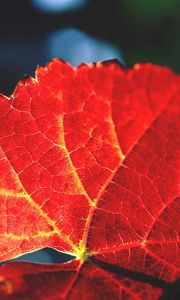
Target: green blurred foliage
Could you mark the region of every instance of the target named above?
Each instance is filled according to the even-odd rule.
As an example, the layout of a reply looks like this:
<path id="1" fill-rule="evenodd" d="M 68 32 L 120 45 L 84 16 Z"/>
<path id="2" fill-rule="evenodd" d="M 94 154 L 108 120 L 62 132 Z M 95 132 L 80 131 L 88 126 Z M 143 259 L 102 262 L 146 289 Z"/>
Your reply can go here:
<path id="1" fill-rule="evenodd" d="M 126 40 L 124 50 L 125 59 L 128 64 L 134 64 L 135 62 L 150 61 L 158 64 L 170 66 L 172 68 L 176 71 L 180 72 L 180 5 L 180 0 L 115 0 L 119 13 L 119 26 L 123 27 L 126 36 Z"/>
<path id="2" fill-rule="evenodd" d="M 142 24 L 145 26 L 154 26 L 154 23 L 158 23 L 162 22 L 165 18 L 174 13 L 176 13 L 176 9 L 179 5 L 179 0 L 123 0 L 125 1 L 120 1 L 122 2 L 126 12 L 132 18 L 138 22 L 136 23 L 140 25 Z"/>

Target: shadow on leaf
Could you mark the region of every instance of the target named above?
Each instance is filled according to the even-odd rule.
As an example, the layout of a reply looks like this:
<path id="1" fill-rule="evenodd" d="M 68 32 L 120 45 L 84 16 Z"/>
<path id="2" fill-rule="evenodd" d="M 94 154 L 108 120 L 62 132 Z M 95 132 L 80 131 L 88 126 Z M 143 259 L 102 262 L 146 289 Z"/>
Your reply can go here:
<path id="1" fill-rule="evenodd" d="M 163 291 L 163 293 L 159 300 L 175 300 L 180 299 L 180 290 L 179 285 L 180 287 L 180 281 L 179 279 L 172 283 L 169 283 L 162 280 L 146 274 L 133 271 L 123 268 L 102 261 L 92 257 L 92 261 L 97 265 L 103 269 L 114 274 L 118 277 L 120 276 L 124 276 L 134 280 L 146 283 L 152 285 L 152 286 L 161 288 Z"/>

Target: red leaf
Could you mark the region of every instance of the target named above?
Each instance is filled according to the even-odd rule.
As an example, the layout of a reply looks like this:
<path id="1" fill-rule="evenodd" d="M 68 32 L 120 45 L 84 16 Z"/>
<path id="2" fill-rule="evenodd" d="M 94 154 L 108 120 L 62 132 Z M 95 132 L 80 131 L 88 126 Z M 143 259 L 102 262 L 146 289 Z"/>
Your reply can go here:
<path id="1" fill-rule="evenodd" d="M 153 286 L 147 278 L 157 278 L 157 282 L 174 282 L 178 275 L 178 235 L 180 227 L 178 223 L 178 145 L 179 99 L 180 77 L 166 68 L 155 66 L 150 64 L 138 65 L 127 71 L 114 62 L 85 65 L 73 69 L 67 64 L 55 59 L 46 66 L 37 68 L 36 79 L 30 78 L 20 82 L 10 98 L 1 95 L 0 104 L 0 200 L 0 256 L 3 261 L 48 246 L 75 256 L 77 260 L 60 265 L 43 265 L 20 263 L 7 264 L 0 268 L 0 283 L 1 299 L 135 299 L 157 299 L 162 292 L 163 284 Z M 113 266 L 120 268 L 120 272 L 113 272 Z M 147 279 L 147 284 L 141 279 L 142 273 Z M 111 263 L 112 271 L 105 267 Z M 135 279 L 130 274 L 138 274 Z"/>

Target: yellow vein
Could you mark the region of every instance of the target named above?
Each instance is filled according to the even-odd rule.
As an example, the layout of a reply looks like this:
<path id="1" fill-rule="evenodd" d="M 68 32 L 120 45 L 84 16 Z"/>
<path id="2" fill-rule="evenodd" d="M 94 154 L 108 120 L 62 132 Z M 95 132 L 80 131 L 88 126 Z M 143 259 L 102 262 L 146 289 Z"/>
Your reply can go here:
<path id="1" fill-rule="evenodd" d="M 93 201 L 91 204 L 91 208 L 90 208 L 88 216 L 86 222 L 82 239 L 80 241 L 79 245 L 82 250 L 86 251 L 86 246 L 90 227 L 95 210 L 101 197 L 114 176 L 125 158 L 125 156 L 122 151 L 119 143 L 115 128 L 113 123 L 112 116 L 111 106 L 109 104 L 109 112 L 110 112 L 109 116 L 108 121 L 111 125 L 112 135 L 114 136 L 116 148 L 118 148 L 119 160 L 118 166 L 114 169 L 112 173 L 107 180 L 100 190 L 97 196 Z"/>
<path id="2" fill-rule="evenodd" d="M 113 120 L 112 113 L 112 105 L 111 107 L 112 100 L 109 105 L 109 115 L 108 119 L 107 119 L 111 126 L 112 134 L 113 135 L 115 140 L 115 144 L 116 144 L 119 151 L 119 158 L 122 160 L 126 159 L 125 158 L 125 156 L 121 148 L 118 138 L 117 134 Z"/>
<path id="3" fill-rule="evenodd" d="M 33 208 L 37 211 L 38 211 L 40 216 L 44 218 L 51 227 L 52 225 L 53 231 L 53 232 L 58 234 L 62 239 L 64 241 L 75 251 L 76 247 L 72 241 L 71 241 L 69 237 L 65 236 L 55 224 L 56 222 L 54 221 L 50 218 L 48 216 L 41 208 L 28 194 L 24 192 L 18 193 L 12 192 L 14 191 L 6 190 L 2 189 L 1 191 L 0 189 L 0 195 L 7 196 L 22 198 L 27 200 L 27 201 L 30 205 Z"/>
<path id="4" fill-rule="evenodd" d="M 69 162 L 70 167 L 73 171 L 74 177 L 75 177 L 75 181 L 78 182 L 78 186 L 79 188 L 82 192 L 88 201 L 89 205 L 92 205 L 93 203 L 93 201 L 87 193 L 78 174 L 73 164 L 72 160 L 68 151 L 67 148 L 64 135 L 64 126 L 63 117 L 62 115 L 59 119 L 60 128 L 62 128 L 60 143 L 60 147 L 64 148 L 65 151 L 68 159 L 68 164 Z"/>
<path id="5" fill-rule="evenodd" d="M 31 235 L 27 235 L 21 234 L 23 235 L 18 235 L 11 233 L 0 234 L 0 235 L 1 238 L 5 238 L 13 240 L 21 241 L 25 239 L 36 238 L 40 237 L 44 238 L 47 237 L 47 238 L 52 236 L 58 232 L 54 231 L 48 232 L 40 231 L 36 234 Z"/>

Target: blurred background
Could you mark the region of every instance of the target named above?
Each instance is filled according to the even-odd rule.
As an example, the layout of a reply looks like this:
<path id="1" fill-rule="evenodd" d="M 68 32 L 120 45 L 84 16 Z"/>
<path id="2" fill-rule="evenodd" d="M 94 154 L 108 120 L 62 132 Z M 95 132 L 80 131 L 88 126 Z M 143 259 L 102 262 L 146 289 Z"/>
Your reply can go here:
<path id="1" fill-rule="evenodd" d="M 0 92 L 10 95 L 18 81 L 26 74 L 33 74 L 37 65 L 43 65 L 52 58 L 58 57 L 69 62 L 75 66 L 83 62 L 92 62 L 116 58 L 123 64 L 127 66 L 139 62 L 150 61 L 161 65 L 165 65 L 170 67 L 177 72 L 180 72 L 180 0 L 112 0 L 110 1 L 102 0 L 9 0 L 1 1 L 0 12 Z M 69 258 L 51 249 L 47 249 L 21 257 L 21 260 L 25 260 L 47 262 L 60 262 Z"/>

